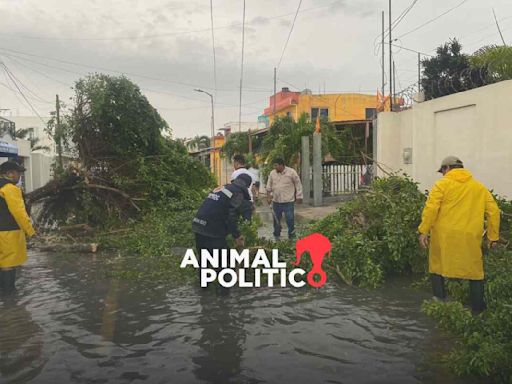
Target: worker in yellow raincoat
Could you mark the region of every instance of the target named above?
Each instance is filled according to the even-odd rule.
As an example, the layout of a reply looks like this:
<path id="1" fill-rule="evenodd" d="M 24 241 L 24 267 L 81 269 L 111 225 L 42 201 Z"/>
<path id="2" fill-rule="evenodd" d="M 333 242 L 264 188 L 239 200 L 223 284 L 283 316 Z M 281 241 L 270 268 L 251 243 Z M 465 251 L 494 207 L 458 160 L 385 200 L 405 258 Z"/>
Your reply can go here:
<path id="1" fill-rule="evenodd" d="M 22 166 L 13 161 L 8 161 L 0 164 L 0 291 L 7 293 L 13 292 L 15 288 L 16 268 L 27 261 L 26 236 L 33 236 L 35 233 L 25 206 L 21 189 L 16 186 L 25 170 Z"/>
<path id="2" fill-rule="evenodd" d="M 442 299 L 446 298 L 444 283 L 444 278 L 466 279 L 470 281 L 470 291 L 471 305 L 474 312 L 480 312 L 485 309 L 484 296 L 484 280 L 483 259 L 481 247 L 484 230 L 484 217 L 487 218 L 487 236 L 490 248 L 494 248 L 499 239 L 500 211 L 492 195 L 483 184 L 476 180 L 468 170 L 464 169 L 462 161 L 454 156 L 449 156 L 443 160 L 439 170 L 444 176 L 436 182 L 431 191 L 422 214 L 422 221 L 418 229 L 420 234 L 419 239 L 421 246 L 425 248 L 429 247 L 429 270 L 431 276 L 434 298 Z M 428 237 L 430 233 L 430 247 Z"/>

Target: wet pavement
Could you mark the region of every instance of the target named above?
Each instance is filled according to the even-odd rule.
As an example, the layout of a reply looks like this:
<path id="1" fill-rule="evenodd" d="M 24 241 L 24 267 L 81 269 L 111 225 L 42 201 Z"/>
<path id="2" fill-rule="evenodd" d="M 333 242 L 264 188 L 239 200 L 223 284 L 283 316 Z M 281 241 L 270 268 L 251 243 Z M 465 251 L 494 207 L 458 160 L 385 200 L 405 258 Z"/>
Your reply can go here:
<path id="1" fill-rule="evenodd" d="M 420 304 L 428 295 L 410 288 L 410 280 L 397 280 L 378 290 L 371 291 L 329 283 L 320 290 L 279 288 L 231 289 L 229 296 L 218 296 L 213 289 L 203 290 L 191 285 L 176 287 L 169 283 L 119 281 L 105 278 L 105 272 L 112 268 L 108 256 L 71 255 L 67 256 L 31 253 L 28 264 L 23 268 L 15 297 L 0 298 L 0 383 L 310 383 L 467 383 L 454 378 L 445 371 L 436 358 L 449 342 L 420 311 Z"/>

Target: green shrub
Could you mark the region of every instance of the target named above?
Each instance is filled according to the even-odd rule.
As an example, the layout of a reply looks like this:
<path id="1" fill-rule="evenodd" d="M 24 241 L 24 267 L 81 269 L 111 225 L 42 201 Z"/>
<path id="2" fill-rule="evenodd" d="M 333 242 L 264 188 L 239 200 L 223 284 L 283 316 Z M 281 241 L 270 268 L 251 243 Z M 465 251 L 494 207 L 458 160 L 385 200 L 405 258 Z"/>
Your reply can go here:
<path id="1" fill-rule="evenodd" d="M 462 305 L 468 302 L 468 282 L 448 282 L 448 292 L 452 302 L 444 303 L 430 301 L 424 303 L 423 308 L 426 314 L 434 318 L 442 328 L 451 332 L 456 338 L 457 342 L 452 352 L 446 357 L 446 361 L 459 376 L 472 375 L 491 378 L 494 382 L 503 383 L 512 383 L 512 251 L 507 250 L 503 247 L 488 254 L 485 258 L 485 271 L 486 275 L 485 296 L 487 310 L 478 316 L 472 316 L 470 310 Z"/>
<path id="2" fill-rule="evenodd" d="M 311 227 L 310 232 L 318 232 L 328 237 L 333 245 L 332 256 L 327 262 L 330 268 L 341 273 L 346 281 L 363 286 L 376 287 L 384 281 L 387 276 L 399 274 L 422 273 L 426 271 L 426 253 L 419 247 L 416 233 L 425 197 L 418 189 L 417 184 L 407 177 L 392 176 L 387 178 L 378 179 L 373 183 L 368 192 L 359 194 L 355 199 L 344 204 L 334 213 L 316 223 Z"/>

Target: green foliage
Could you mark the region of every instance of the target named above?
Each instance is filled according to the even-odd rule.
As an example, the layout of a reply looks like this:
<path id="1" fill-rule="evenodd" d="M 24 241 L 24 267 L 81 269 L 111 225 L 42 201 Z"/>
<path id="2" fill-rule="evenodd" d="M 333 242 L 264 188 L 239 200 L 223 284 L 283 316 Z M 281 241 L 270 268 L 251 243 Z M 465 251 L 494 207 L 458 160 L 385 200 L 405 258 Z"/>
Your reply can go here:
<path id="1" fill-rule="evenodd" d="M 67 129 L 65 133 L 75 145 L 81 160 L 87 169 L 97 166 L 99 162 L 115 159 L 130 159 L 134 157 L 157 155 L 162 145 L 162 133 L 169 129 L 167 124 L 149 102 L 137 86 L 125 77 L 117 77 L 101 74 L 94 74 L 76 82 L 75 87 L 74 106 L 71 113 L 64 118 Z"/>
<path id="2" fill-rule="evenodd" d="M 492 83 L 500 81 L 512 79 L 512 47 L 504 46 L 487 46 L 481 48 L 472 55 L 470 59 L 471 66 L 474 68 L 487 68 L 487 76 L 488 83 Z"/>
<path id="3" fill-rule="evenodd" d="M 249 132 L 235 132 L 230 134 L 226 137 L 226 141 L 223 146 L 222 149 L 223 156 L 231 159 L 234 155 L 241 154 L 249 154 L 249 140 L 251 140 L 252 150 L 254 153 L 258 153 L 260 150 L 262 141 L 259 136 L 252 136 L 249 139 Z"/>
<path id="4" fill-rule="evenodd" d="M 506 200 L 505 198 L 495 195 L 494 197 L 498 204 L 501 211 L 500 235 L 500 239 L 505 242 L 508 242 L 508 245 L 512 244 L 512 201 Z"/>
<path id="5" fill-rule="evenodd" d="M 182 142 L 164 137 L 163 133 L 168 130 L 167 124 L 141 93 L 137 86 L 124 77 L 114 77 L 97 74 L 78 81 L 75 88 L 74 106 L 62 115 L 62 123 L 58 130 L 53 119 L 49 124 L 48 130 L 56 140 L 61 140 L 69 148 L 73 148 L 76 156 L 70 167 L 56 174 L 57 178 L 47 186 L 32 194 L 33 201 L 43 202 L 41 218 L 45 221 L 56 221 L 60 223 L 87 223 L 99 227 L 110 227 L 114 221 L 120 222 L 145 216 L 155 208 L 161 209 L 180 201 L 198 199 L 215 184 L 210 172 L 199 162 L 191 158 Z"/>
<path id="6" fill-rule="evenodd" d="M 263 169 L 264 176 L 269 173 L 275 158 L 280 157 L 284 159 L 286 165 L 297 168 L 300 160 L 301 144 L 303 136 L 311 136 L 315 130 L 315 122 L 310 121 L 309 116 L 304 113 L 300 117 L 296 123 L 291 117 L 277 118 L 269 129 L 268 133 L 263 140 L 260 154 L 266 165 Z M 335 159 L 341 157 L 346 147 L 341 135 L 337 133 L 335 128 L 329 125 L 327 121 L 321 120 L 322 146 L 322 153 L 325 157 L 329 152 Z M 310 144 L 312 145 L 312 139 Z"/>
<path id="7" fill-rule="evenodd" d="M 207 136 L 203 135 L 203 136 L 196 135 L 194 138 L 186 142 L 186 145 L 187 149 L 191 151 L 204 149 L 210 147 L 211 143 L 211 139 Z"/>
<path id="8" fill-rule="evenodd" d="M 462 46 L 455 38 L 438 47 L 436 56 L 422 61 L 424 70 L 422 75 L 421 84 L 424 91 L 426 100 L 428 100 L 479 87 L 487 84 L 487 71 L 486 67 L 471 66 L 470 57 L 466 54 L 462 53 Z"/>
<path id="9" fill-rule="evenodd" d="M 111 273 L 120 278 L 137 280 L 141 279 L 183 281 L 194 276 L 189 271 L 178 268 L 185 249 L 194 247 L 194 236 L 191 225 L 193 216 L 200 202 L 198 199 L 184 199 L 161 207 L 148 210 L 143 217 L 138 220 L 129 220 L 126 230 L 114 236 L 109 232 L 98 236 L 96 240 L 105 248 L 112 248 L 119 251 L 121 256 L 116 269 Z"/>
<path id="10" fill-rule="evenodd" d="M 452 351 L 446 358 L 447 362 L 457 374 L 461 376 L 472 375 L 491 378 L 493 382 L 502 383 L 512 383 L 512 321 L 512 257 L 512 252 L 501 245 L 498 250 L 489 252 L 484 259 L 486 276 L 485 295 L 487 310 L 478 316 L 472 316 L 470 310 L 462 305 L 468 302 L 468 282 L 449 282 L 448 287 L 449 295 L 452 301 L 447 303 L 430 301 L 423 303 L 424 312 L 435 319 L 441 327 L 456 336 L 457 342 Z"/>
<path id="11" fill-rule="evenodd" d="M 119 166 L 113 178 L 116 186 L 121 189 L 135 192 L 143 198 L 141 207 L 150 207 L 157 206 L 170 200 L 197 199 L 204 195 L 207 190 L 213 187 L 214 182 L 208 170 L 199 162 L 188 156 L 186 148 L 181 143 L 166 138 L 162 143 L 158 156 L 138 157 Z"/>
<path id="12" fill-rule="evenodd" d="M 367 193 L 359 194 L 355 199 L 344 204 L 337 211 L 312 226 L 311 232 L 318 232 L 328 237 L 333 244 L 332 257 L 327 261 L 333 270 L 339 270 L 346 280 L 362 286 L 375 287 L 381 284 L 387 276 L 393 275 L 425 272 L 427 258 L 425 252 L 419 248 L 416 232 L 425 198 L 413 181 L 406 177 L 393 176 L 376 180 Z"/>

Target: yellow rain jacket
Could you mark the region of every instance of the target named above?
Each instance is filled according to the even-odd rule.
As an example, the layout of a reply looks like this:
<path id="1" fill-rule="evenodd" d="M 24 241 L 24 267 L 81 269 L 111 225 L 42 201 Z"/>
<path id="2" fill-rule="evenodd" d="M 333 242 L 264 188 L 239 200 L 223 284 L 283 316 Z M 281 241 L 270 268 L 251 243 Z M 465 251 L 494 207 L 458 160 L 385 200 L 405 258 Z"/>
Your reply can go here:
<path id="1" fill-rule="evenodd" d="M 429 272 L 437 274 L 450 278 L 457 278 L 473 280 L 482 280 L 484 276 L 481 246 L 484 227 L 484 215 L 487 219 L 487 236 L 489 240 L 495 241 L 499 240 L 500 211 L 493 197 L 483 184 L 473 178 L 472 174 L 467 169 L 452 169 L 441 179 L 436 182 L 430 193 L 422 214 L 422 221 L 418 229 L 421 234 L 431 234 L 429 253 Z"/>
<path id="2" fill-rule="evenodd" d="M 26 262 L 27 256 L 25 235 L 34 236 L 35 232 L 25 207 L 21 189 L 14 185 L 10 180 L 0 177 L 0 268 L 6 268 L 18 266 Z"/>

